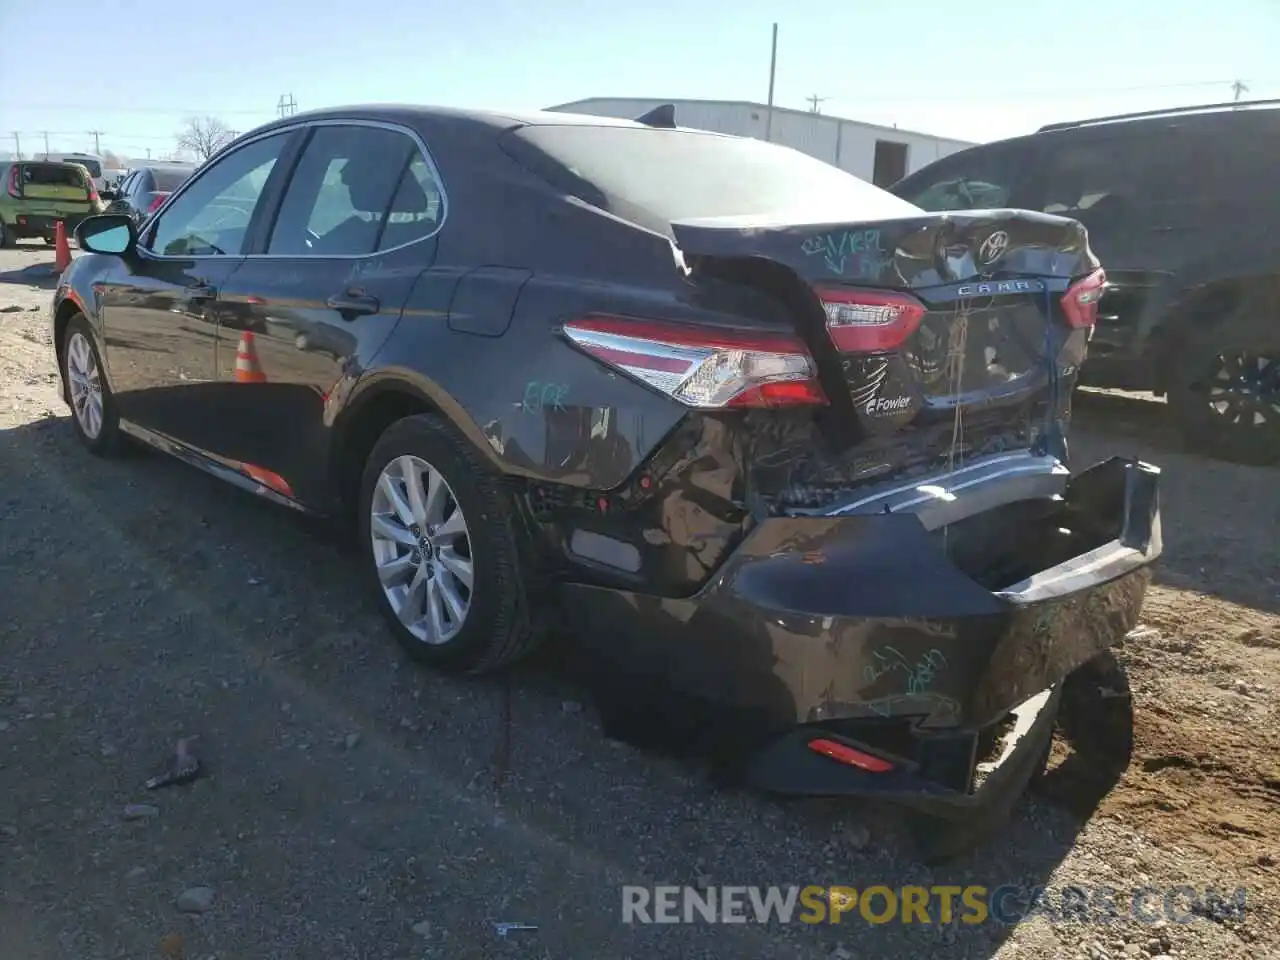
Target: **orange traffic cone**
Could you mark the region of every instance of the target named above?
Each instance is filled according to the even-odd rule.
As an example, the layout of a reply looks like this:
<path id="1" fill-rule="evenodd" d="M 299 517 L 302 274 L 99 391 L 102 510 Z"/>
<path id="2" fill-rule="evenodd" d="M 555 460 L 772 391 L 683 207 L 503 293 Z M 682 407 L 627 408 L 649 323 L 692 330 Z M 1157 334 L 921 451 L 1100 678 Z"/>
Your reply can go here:
<path id="1" fill-rule="evenodd" d="M 72 259 L 64 221 L 58 220 L 55 224 L 55 271 L 60 274 L 70 266 Z"/>
<path id="2" fill-rule="evenodd" d="M 243 331 L 238 347 L 235 370 L 235 383 L 267 383 L 267 378 L 261 368 L 258 358 L 255 343 L 255 335 L 249 331 Z"/>

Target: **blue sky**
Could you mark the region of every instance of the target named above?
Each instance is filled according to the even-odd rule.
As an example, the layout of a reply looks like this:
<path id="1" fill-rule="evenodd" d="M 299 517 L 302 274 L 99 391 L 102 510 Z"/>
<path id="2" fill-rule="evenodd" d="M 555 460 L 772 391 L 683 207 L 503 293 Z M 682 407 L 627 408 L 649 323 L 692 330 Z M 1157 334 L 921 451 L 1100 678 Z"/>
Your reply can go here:
<path id="1" fill-rule="evenodd" d="M 1221 0 L 1209 5 L 1181 0 L 1084 0 L 1051 4 L 1012 0 L 917 0 L 913 3 L 766 4 L 763 0 L 640 0 L 632 4 L 584 0 L 457 2 L 382 0 L 361 5 L 345 0 L 225 0 L 210 4 L 58 0 L 56 17 L 47 4 L 0 1 L 0 150 L 13 151 L 13 131 L 20 132 L 24 152 L 43 149 L 43 130 L 53 150 L 92 149 L 90 130 L 102 130 L 101 146 L 129 156 L 163 155 L 173 149 L 174 132 L 189 114 L 212 114 L 241 132 L 273 118 L 279 95 L 292 92 L 300 109 L 367 101 L 407 101 L 459 106 L 541 107 L 596 95 L 766 100 L 771 22 L 780 23 L 775 103 L 804 110 L 809 95 L 823 96 L 822 112 L 970 140 L 1000 139 L 1057 119 L 1229 99 L 1234 78 L 1250 85 L 1246 98 L 1280 97 L 1280 0 Z M 101 45 L 39 42 L 63 34 L 66 23 L 93 27 Z"/>

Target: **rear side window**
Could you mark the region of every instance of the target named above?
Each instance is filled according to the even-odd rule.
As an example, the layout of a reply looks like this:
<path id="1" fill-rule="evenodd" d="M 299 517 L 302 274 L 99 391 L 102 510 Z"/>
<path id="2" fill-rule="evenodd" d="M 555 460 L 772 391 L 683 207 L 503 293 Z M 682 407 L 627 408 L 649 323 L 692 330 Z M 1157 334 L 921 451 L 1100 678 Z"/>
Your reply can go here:
<path id="1" fill-rule="evenodd" d="M 833 166 L 793 150 L 757 140 L 692 131 L 571 124 L 525 126 L 512 133 L 507 150 L 526 167 L 583 200 L 657 229 L 674 220 L 736 216 L 775 216 L 795 222 L 909 216 L 920 212 L 915 207 Z"/>
<path id="2" fill-rule="evenodd" d="M 23 167 L 23 184 L 31 186 L 85 187 L 85 174 L 74 165 L 31 163 Z"/>
<path id="3" fill-rule="evenodd" d="M 354 126 L 318 126 L 309 141 L 286 190 L 266 252 L 286 256 L 360 256 L 408 243 L 433 233 L 441 216 L 440 193 L 434 170 L 409 135 L 380 127 Z"/>

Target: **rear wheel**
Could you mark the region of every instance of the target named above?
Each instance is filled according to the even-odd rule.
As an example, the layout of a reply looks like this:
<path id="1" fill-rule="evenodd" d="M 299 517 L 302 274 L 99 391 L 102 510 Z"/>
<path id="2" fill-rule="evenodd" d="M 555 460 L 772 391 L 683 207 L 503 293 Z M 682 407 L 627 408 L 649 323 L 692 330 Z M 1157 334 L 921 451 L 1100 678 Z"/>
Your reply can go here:
<path id="1" fill-rule="evenodd" d="M 1246 464 L 1263 465 L 1280 462 L 1280 343 L 1246 343 L 1226 331 L 1243 324 L 1244 317 L 1229 319 L 1223 329 L 1198 336 L 1184 349 L 1177 369 L 1177 381 L 1169 391 L 1169 403 L 1190 445 L 1217 458 Z"/>
<path id="2" fill-rule="evenodd" d="M 497 480 L 462 439 L 436 417 L 421 415 L 400 420 L 385 431 L 367 460 L 361 487 L 361 533 L 368 574 L 382 611 L 401 645 L 416 659 L 443 669 L 474 673 L 496 669 L 524 655 L 534 644 L 509 507 Z"/>
<path id="3" fill-rule="evenodd" d="M 0 248 L 8 248 L 13 246 L 16 240 L 11 231 L 1 218 L 0 220 Z"/>

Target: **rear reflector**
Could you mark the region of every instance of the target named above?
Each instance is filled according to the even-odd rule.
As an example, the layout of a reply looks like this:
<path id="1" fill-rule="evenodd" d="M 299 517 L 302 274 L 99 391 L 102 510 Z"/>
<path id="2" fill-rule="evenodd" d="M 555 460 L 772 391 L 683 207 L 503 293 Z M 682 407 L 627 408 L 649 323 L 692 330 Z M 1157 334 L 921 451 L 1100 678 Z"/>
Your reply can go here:
<path id="1" fill-rule="evenodd" d="M 916 331 L 926 311 L 924 305 L 910 295 L 898 292 L 839 286 L 818 286 L 816 291 L 823 305 L 828 332 L 837 349 L 843 353 L 873 353 L 898 349 Z"/>
<path id="2" fill-rule="evenodd" d="M 815 752 L 834 760 L 872 773 L 883 773 L 893 770 L 893 764 L 883 759 L 830 739 L 820 738 L 809 742 L 808 747 Z"/>
<path id="3" fill-rule="evenodd" d="M 1061 299 L 1062 305 L 1067 323 L 1074 328 L 1086 328 L 1094 326 L 1097 321 L 1100 302 L 1106 290 L 1106 280 L 1105 271 L 1101 268 L 1071 285 Z"/>
<path id="4" fill-rule="evenodd" d="M 600 361 L 626 373 L 690 407 L 705 409 L 779 407 L 827 404 L 827 400 L 816 378 L 816 367 L 803 343 L 795 336 L 731 328 L 716 328 L 611 316 L 593 315 L 565 323 L 564 334 L 577 346 Z"/>

